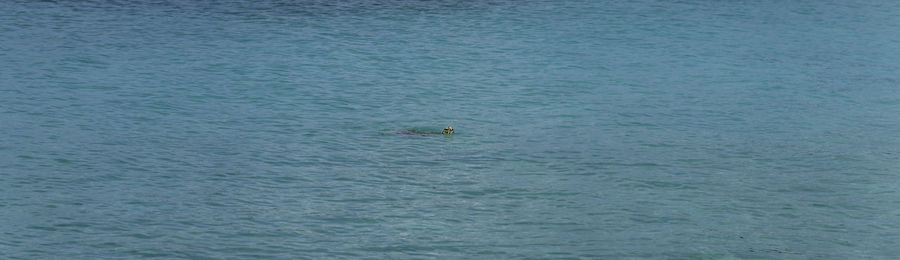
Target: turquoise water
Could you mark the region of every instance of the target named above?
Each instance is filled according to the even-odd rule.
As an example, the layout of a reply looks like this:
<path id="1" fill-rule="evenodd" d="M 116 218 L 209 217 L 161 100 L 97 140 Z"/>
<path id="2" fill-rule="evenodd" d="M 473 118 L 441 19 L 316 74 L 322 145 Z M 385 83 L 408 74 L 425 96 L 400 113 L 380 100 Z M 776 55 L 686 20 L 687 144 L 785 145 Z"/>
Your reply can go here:
<path id="1" fill-rule="evenodd" d="M 339 1 L 4 1 L 0 2 L 0 259 L 110 259 L 148 257 L 201 259 L 404 258 L 467 259 L 546 258 L 750 259 L 889 259 L 900 255 L 900 56 L 900 2 L 892 1 Z M 398 134 L 402 130 L 438 131 L 449 124 L 456 129 L 454 136 Z"/>

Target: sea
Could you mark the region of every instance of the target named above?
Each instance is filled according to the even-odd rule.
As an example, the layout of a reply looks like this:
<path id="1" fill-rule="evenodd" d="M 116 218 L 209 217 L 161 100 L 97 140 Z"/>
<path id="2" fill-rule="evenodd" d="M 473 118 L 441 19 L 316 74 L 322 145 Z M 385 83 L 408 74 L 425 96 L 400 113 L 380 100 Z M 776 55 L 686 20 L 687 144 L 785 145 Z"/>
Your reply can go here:
<path id="1" fill-rule="evenodd" d="M 900 2 L 885 0 L 633 0 L 133 0 L 0 0 L 0 259 L 815 259 L 898 259 L 900 248 Z M 413 133 L 438 131 L 452 125 L 453 135 Z"/>

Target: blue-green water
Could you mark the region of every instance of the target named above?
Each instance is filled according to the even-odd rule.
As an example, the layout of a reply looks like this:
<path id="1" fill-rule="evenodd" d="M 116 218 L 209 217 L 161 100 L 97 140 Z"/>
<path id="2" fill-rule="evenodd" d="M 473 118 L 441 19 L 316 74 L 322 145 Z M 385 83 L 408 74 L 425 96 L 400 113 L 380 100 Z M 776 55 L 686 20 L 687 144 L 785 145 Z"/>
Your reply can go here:
<path id="1" fill-rule="evenodd" d="M 114 1 L 0 1 L 0 259 L 211 258 L 426 258 L 449 259 L 557 258 L 645 258 L 890 259 L 900 255 L 900 55 L 900 1 L 872 1 L 285 1 Z M 455 136 L 397 134 L 402 129 L 435 130 L 454 125 Z"/>

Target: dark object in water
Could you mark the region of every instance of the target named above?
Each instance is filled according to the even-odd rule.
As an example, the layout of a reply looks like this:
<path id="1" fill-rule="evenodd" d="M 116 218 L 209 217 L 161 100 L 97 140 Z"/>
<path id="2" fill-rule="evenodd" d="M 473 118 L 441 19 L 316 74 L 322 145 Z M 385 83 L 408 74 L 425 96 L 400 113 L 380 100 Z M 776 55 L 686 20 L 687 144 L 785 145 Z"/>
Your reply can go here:
<path id="1" fill-rule="evenodd" d="M 450 126 L 448 126 L 445 128 L 440 132 L 433 131 L 429 132 L 424 131 L 420 131 L 412 129 L 405 130 L 401 131 L 399 131 L 399 133 L 404 134 L 415 134 L 422 135 L 443 134 L 447 134 L 445 135 L 453 134 L 454 132 L 453 128 Z"/>

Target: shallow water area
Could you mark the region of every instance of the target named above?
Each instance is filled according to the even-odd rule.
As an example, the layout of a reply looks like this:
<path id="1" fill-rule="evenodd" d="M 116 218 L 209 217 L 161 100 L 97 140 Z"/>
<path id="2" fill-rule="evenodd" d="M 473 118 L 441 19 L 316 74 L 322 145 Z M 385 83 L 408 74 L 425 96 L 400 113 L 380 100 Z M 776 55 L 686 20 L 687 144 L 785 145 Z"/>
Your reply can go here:
<path id="1" fill-rule="evenodd" d="M 900 3 L 889 1 L 846 2 L 568 1 L 276 1 L 0 1 L 0 259 L 214 258 L 260 259 L 383 258 L 488 259 L 520 258 L 657 259 L 887 259 L 900 254 L 894 242 L 900 240 L 900 75 Z M 405 129 L 438 133 L 449 124 L 455 128 L 454 135 L 398 135 Z"/>

